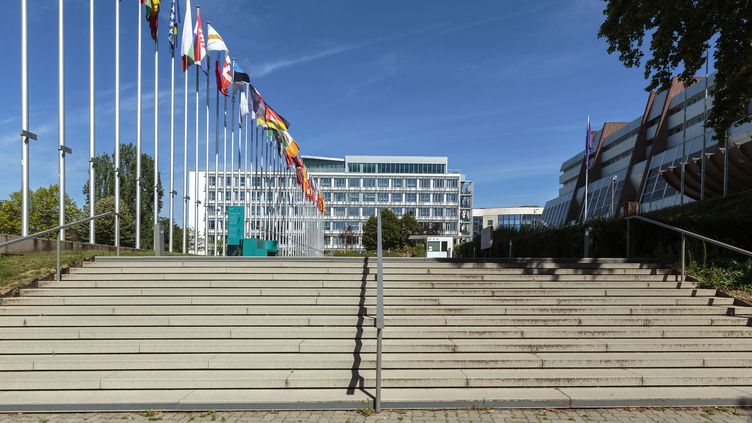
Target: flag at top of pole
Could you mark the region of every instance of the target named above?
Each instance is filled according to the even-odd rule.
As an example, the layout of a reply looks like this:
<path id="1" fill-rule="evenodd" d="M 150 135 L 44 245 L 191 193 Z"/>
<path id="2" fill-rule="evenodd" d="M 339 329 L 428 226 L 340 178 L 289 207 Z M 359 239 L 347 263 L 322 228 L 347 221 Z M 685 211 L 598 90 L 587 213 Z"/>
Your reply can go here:
<path id="1" fill-rule="evenodd" d="M 218 33 L 211 25 L 212 24 L 207 24 L 207 52 L 217 51 L 221 51 L 228 52 L 228 49 L 222 37 Z"/>
<path id="2" fill-rule="evenodd" d="M 186 14 L 183 23 L 181 45 L 181 54 L 182 70 L 185 72 L 194 62 L 193 29 L 190 0 L 186 0 Z"/>
<path id="3" fill-rule="evenodd" d="M 591 125 L 589 115 L 588 117 L 586 135 L 585 151 L 584 158 L 586 164 L 586 168 L 590 170 L 590 155 L 592 151 L 593 147 L 593 134 L 591 129 Z"/>
<path id="4" fill-rule="evenodd" d="M 200 10 L 197 6 L 197 14 L 196 25 L 194 29 L 195 38 L 194 51 L 194 63 L 198 64 L 203 71 L 208 74 L 209 70 L 209 65 L 203 29 L 200 12 Z"/>
<path id="5" fill-rule="evenodd" d="M 142 4 L 146 4 L 146 19 L 149 23 L 152 39 L 157 42 L 158 16 L 160 9 L 160 0 L 142 0 Z"/>
<path id="6" fill-rule="evenodd" d="M 168 38 L 170 46 L 171 55 L 174 56 L 175 48 L 177 40 L 178 30 L 178 26 L 181 20 L 180 16 L 180 12 L 179 3 L 177 0 L 172 0 L 170 14 Z"/>

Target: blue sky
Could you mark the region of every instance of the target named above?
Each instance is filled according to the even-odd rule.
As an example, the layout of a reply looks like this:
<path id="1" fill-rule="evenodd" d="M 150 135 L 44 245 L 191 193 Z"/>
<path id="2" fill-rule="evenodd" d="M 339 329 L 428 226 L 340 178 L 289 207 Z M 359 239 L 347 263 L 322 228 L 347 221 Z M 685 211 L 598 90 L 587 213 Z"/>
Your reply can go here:
<path id="1" fill-rule="evenodd" d="M 451 169 L 461 169 L 475 184 L 475 207 L 543 204 L 557 194 L 559 164 L 582 148 L 588 113 L 596 128 L 605 120 L 630 120 L 642 113 L 646 98 L 641 70 L 624 68 L 616 58 L 607 54 L 605 41 L 597 38 L 604 3 L 598 0 L 504 1 L 395 0 L 365 1 L 340 0 L 263 2 L 256 0 L 212 0 L 200 5 L 204 22 L 211 21 L 267 100 L 292 123 L 291 133 L 298 139 L 304 154 L 335 156 L 370 154 L 405 155 L 447 155 Z M 57 1 L 30 1 L 30 124 L 41 140 L 31 145 L 32 188 L 56 182 L 57 108 Z M 68 192 L 83 205 L 82 187 L 87 177 L 88 125 L 88 0 L 65 0 L 66 89 L 66 138 L 74 153 L 68 160 Z M 20 4 L 16 1 L 6 4 L 0 17 L 0 34 L 6 42 L 6 66 L 0 67 L 0 139 L 2 175 L 0 199 L 20 188 Z M 96 134 L 98 151 L 112 151 L 114 115 L 114 0 L 96 0 Z M 135 141 L 136 49 L 137 19 L 144 19 L 135 0 L 121 2 L 121 121 L 123 142 Z M 170 0 L 163 0 L 160 31 L 160 166 L 165 187 L 167 183 L 169 136 L 169 59 L 166 32 Z M 153 152 L 153 47 L 144 23 L 143 88 L 143 151 Z M 176 80 L 176 157 L 182 158 L 183 80 L 178 61 Z M 181 191 L 182 165 L 178 159 L 176 190 Z M 193 119 L 193 93 L 189 97 L 189 117 Z M 189 145 L 193 145 L 193 123 L 189 125 Z M 194 72 L 190 72 L 189 87 L 195 87 Z"/>

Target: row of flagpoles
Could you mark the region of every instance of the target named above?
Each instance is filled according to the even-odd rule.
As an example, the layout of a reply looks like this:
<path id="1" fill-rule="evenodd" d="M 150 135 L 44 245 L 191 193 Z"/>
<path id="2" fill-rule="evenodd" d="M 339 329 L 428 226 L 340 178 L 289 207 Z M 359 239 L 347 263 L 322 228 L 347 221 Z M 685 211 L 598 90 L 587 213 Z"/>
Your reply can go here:
<path id="1" fill-rule="evenodd" d="M 292 255 L 311 250 L 314 236 L 306 217 L 326 213 L 326 204 L 300 158 L 300 147 L 289 132 L 290 123 L 272 108 L 251 82 L 251 78 L 230 55 L 228 47 L 217 31 L 207 22 L 205 39 L 199 6 L 196 7 L 196 24 L 193 26 L 190 0 L 186 0 L 185 18 L 181 19 L 179 0 L 172 0 L 167 33 L 171 55 L 169 194 L 169 250 L 173 252 L 173 236 L 175 184 L 175 53 L 179 34 L 181 65 L 184 75 L 183 204 L 182 227 L 188 228 L 188 212 L 192 199 L 194 210 L 194 253 L 199 255 L 199 210 L 202 205 L 198 198 L 191 199 L 188 192 L 188 72 L 191 66 L 196 67 L 194 163 L 194 197 L 198 197 L 200 158 L 199 116 L 200 112 L 200 79 L 203 72 L 206 84 L 204 166 L 206 181 L 204 185 L 204 225 L 205 231 L 204 254 L 219 254 L 218 244 L 227 227 L 227 205 L 245 205 L 244 235 L 281 241 L 284 248 L 281 253 Z M 142 185 L 141 162 L 141 66 L 142 6 L 154 43 L 154 173 L 153 194 L 154 248 L 157 249 L 159 213 L 159 93 L 158 89 L 159 27 L 160 0 L 138 0 L 136 152 L 136 219 L 135 247 L 141 249 L 141 195 Z M 22 200 L 22 236 L 28 235 L 29 219 L 29 143 L 37 137 L 29 130 L 28 113 L 28 73 L 27 0 L 21 0 L 21 44 Z M 73 152 L 65 143 L 63 0 L 59 0 L 58 7 L 58 152 L 60 207 L 60 225 L 65 224 L 65 155 Z M 115 115 L 114 120 L 115 244 L 119 252 L 120 240 L 120 10 L 122 0 L 115 0 Z M 94 0 L 90 0 L 89 109 L 89 213 L 92 218 L 95 212 L 95 192 L 94 15 Z M 210 73 L 212 51 L 215 55 L 216 87 L 214 182 L 214 202 L 219 205 L 219 189 L 222 185 L 222 207 L 209 207 Z M 222 177 L 219 173 L 219 94 L 224 96 L 222 167 Z M 230 177 L 227 177 L 227 98 L 231 100 L 231 126 Z M 216 229 L 213 248 L 209 246 L 209 212 L 214 215 L 221 215 L 222 223 Z M 188 253 L 188 231 L 183 229 L 182 252 Z M 93 219 L 89 227 L 89 242 L 96 243 Z M 291 180 L 296 180 L 299 190 L 287 185 Z M 222 242 L 222 255 L 227 253 L 226 242 Z M 229 202 L 225 192 L 228 184 L 230 190 Z M 234 147 L 236 128 L 238 145 Z M 236 96 L 239 101 L 236 115 Z"/>

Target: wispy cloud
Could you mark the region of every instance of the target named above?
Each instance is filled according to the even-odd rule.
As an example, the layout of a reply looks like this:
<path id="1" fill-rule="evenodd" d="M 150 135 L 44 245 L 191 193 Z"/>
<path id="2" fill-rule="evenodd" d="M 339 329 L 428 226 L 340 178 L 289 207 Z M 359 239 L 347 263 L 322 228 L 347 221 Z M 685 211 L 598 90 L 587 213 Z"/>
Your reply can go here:
<path id="1" fill-rule="evenodd" d="M 252 74 L 256 77 L 263 77 L 277 70 L 291 67 L 300 64 L 314 61 L 363 47 L 364 44 L 354 44 L 350 45 L 343 45 L 325 49 L 311 54 L 306 54 L 298 57 L 263 63 L 257 67 L 253 67 Z"/>

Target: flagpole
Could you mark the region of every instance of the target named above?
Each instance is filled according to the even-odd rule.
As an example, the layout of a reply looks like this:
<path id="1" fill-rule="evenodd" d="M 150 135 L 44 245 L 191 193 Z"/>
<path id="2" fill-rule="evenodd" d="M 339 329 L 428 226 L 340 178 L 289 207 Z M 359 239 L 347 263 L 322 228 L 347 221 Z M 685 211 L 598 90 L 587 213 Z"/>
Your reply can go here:
<path id="1" fill-rule="evenodd" d="M 209 215 L 208 217 L 209 207 L 209 176 L 210 172 L 209 157 L 210 106 L 210 102 L 209 79 L 211 61 L 210 60 L 210 55 L 207 54 L 206 58 L 207 62 L 206 87 L 206 95 L 205 142 L 205 151 L 204 198 L 204 238 L 204 255 L 209 256 L 209 246 L 208 225 Z"/>
<path id="2" fill-rule="evenodd" d="M 243 203 L 245 212 L 244 233 L 244 237 L 249 237 L 249 214 L 248 210 L 249 196 L 249 187 L 248 160 L 248 116 L 246 113 L 244 127 L 245 137 L 243 153 L 244 167 L 244 201 Z M 246 95 L 246 103 L 248 99 Z"/>
<path id="3" fill-rule="evenodd" d="M 115 165 L 115 238 L 116 254 L 120 256 L 120 161 L 120 68 L 120 13 L 119 6 L 120 0 L 115 0 L 115 94 L 115 126 L 114 130 L 115 146 L 114 157 Z"/>
<path id="4" fill-rule="evenodd" d="M 90 11 L 89 18 L 90 22 L 89 33 L 89 161 L 88 165 L 89 169 L 89 216 L 91 219 L 95 214 L 95 177 L 94 158 L 96 153 L 95 146 L 95 119 L 94 72 L 94 0 L 90 0 L 89 5 Z M 95 221 L 93 219 L 89 221 L 89 243 L 93 244 L 96 242 L 95 229 Z"/>
<path id="5" fill-rule="evenodd" d="M 65 225 L 65 152 L 66 148 L 65 143 L 65 103 L 64 50 L 64 9 L 63 0 L 59 0 L 58 5 L 58 158 L 59 182 L 58 186 L 59 202 L 59 225 Z M 65 229 L 60 229 L 58 236 L 58 240 L 65 240 Z"/>
<path id="6" fill-rule="evenodd" d="M 183 225 L 182 242 L 182 250 L 183 254 L 187 254 L 187 237 L 188 233 L 187 220 L 187 214 L 189 206 L 189 202 L 190 198 L 187 191 L 188 177 L 187 169 L 188 165 L 188 71 L 187 67 L 183 70 L 184 76 L 184 131 L 183 166 L 183 185 L 182 190 L 183 194 L 182 227 Z"/>
<path id="7" fill-rule="evenodd" d="M 201 201 L 199 199 L 198 191 L 199 177 L 198 173 L 199 169 L 199 108 L 199 95 L 200 63 L 196 62 L 196 69 L 195 114 L 195 148 L 194 187 L 194 196 L 193 200 L 194 208 L 194 254 L 198 255 L 198 240 L 199 236 L 198 217 L 199 209 Z"/>
<path id="8" fill-rule="evenodd" d="M 136 108 L 136 168 L 135 217 L 135 249 L 141 249 L 141 181 L 142 177 L 141 168 L 142 120 L 142 21 L 141 17 L 142 3 L 140 0 L 137 4 L 138 13 L 137 14 L 137 28 L 138 33 L 137 40 L 137 85 Z"/>
<path id="9" fill-rule="evenodd" d="M 29 143 L 30 139 L 29 122 L 28 66 L 28 11 L 27 0 L 21 0 L 21 127 L 22 161 L 22 182 L 21 195 L 22 199 L 21 228 L 21 235 L 25 236 L 29 235 Z"/>
<path id="10" fill-rule="evenodd" d="M 253 225 L 254 237 L 261 238 L 260 226 L 260 210 L 261 178 L 259 163 L 259 147 L 260 143 L 259 138 L 259 130 L 257 116 L 254 123 L 255 145 L 254 153 L 255 163 L 253 175 L 255 189 L 258 194 L 252 204 L 253 210 Z M 256 180 L 258 184 L 255 183 Z"/>
<path id="11" fill-rule="evenodd" d="M 703 139 L 701 159 L 701 173 L 700 200 L 705 200 L 706 169 L 707 129 L 706 123 L 707 117 L 708 82 L 709 53 L 708 49 L 706 51 L 705 77 L 704 86 L 704 100 L 703 123 Z"/>
<path id="12" fill-rule="evenodd" d="M 681 165 L 680 172 L 680 204 L 683 205 L 684 203 L 685 185 L 685 174 L 686 152 L 686 133 L 687 121 L 686 117 L 687 101 L 687 91 L 688 87 L 682 82 L 684 94 L 683 102 L 684 100 L 683 109 L 683 128 L 682 151 L 682 158 L 680 164 Z"/>
<path id="13" fill-rule="evenodd" d="M 215 165 L 214 169 L 215 181 L 214 219 L 215 223 L 214 234 L 214 256 L 218 255 L 219 227 L 220 220 L 219 213 L 219 186 L 220 184 L 218 168 L 219 170 L 219 89 L 216 90 L 216 105 L 215 128 Z M 219 71 L 218 61 L 217 60 L 215 72 Z"/>
<path id="14" fill-rule="evenodd" d="M 170 101 L 170 141 L 169 178 L 169 238 L 168 252 L 173 252 L 173 236 L 174 200 L 175 191 L 174 190 L 174 149 L 175 109 L 174 111 L 175 103 L 175 44 L 178 42 L 173 32 L 173 44 L 171 44 L 171 78 Z"/>
<path id="15" fill-rule="evenodd" d="M 223 241 L 222 248 L 222 255 L 226 257 L 226 228 L 227 192 L 227 150 L 227 95 L 224 99 L 223 126 L 223 158 L 222 189 L 223 187 L 222 196 L 223 205 L 222 210 L 222 237 Z"/>
<path id="16" fill-rule="evenodd" d="M 158 190 L 159 184 L 159 121 L 158 117 L 159 105 L 158 77 L 159 73 L 159 57 L 158 40 L 154 39 L 154 76 L 155 74 L 154 83 L 154 156 L 153 205 L 153 246 L 155 253 L 159 251 L 158 244 L 159 238 L 158 234 L 159 220 L 159 194 Z"/>
<path id="17" fill-rule="evenodd" d="M 235 189 L 234 167 L 235 153 L 235 96 L 234 91 L 231 97 L 231 139 L 230 162 L 230 206 L 234 205 L 236 200 Z M 234 90 L 233 87 L 229 87 Z"/>

